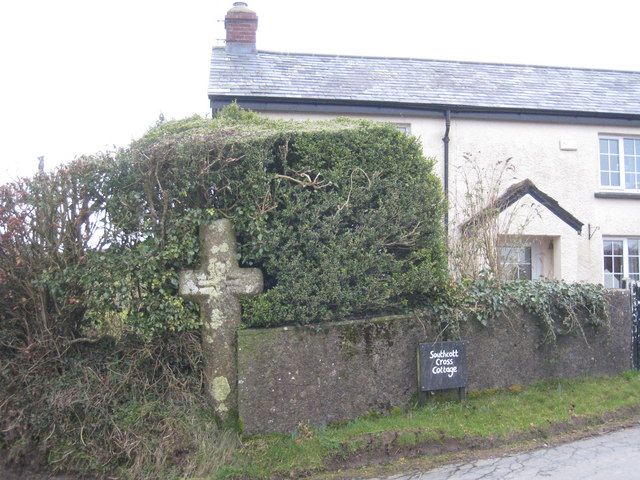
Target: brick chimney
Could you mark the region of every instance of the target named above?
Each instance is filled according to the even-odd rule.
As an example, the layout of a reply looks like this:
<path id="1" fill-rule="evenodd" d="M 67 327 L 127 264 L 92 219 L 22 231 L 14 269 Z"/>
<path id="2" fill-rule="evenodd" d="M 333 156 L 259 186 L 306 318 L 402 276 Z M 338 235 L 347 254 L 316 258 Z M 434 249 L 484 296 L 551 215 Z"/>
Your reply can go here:
<path id="1" fill-rule="evenodd" d="M 233 6 L 227 13 L 225 18 L 226 40 L 226 50 L 231 53 L 254 53 L 256 50 L 256 35 L 258 19 L 256 13 L 249 9 L 246 2 L 234 2 Z"/>

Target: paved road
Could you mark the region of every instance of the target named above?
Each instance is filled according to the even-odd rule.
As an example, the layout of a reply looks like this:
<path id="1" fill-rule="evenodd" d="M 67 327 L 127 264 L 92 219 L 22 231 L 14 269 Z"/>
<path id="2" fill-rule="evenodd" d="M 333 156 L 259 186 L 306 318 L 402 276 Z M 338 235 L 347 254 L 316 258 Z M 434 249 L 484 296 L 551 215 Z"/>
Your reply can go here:
<path id="1" fill-rule="evenodd" d="M 539 449 L 517 455 L 480 460 L 473 462 L 442 467 L 423 474 L 418 472 L 390 477 L 386 480 L 512 480 L 538 479 L 563 480 L 625 480 L 640 479 L 640 426 L 553 447 Z"/>

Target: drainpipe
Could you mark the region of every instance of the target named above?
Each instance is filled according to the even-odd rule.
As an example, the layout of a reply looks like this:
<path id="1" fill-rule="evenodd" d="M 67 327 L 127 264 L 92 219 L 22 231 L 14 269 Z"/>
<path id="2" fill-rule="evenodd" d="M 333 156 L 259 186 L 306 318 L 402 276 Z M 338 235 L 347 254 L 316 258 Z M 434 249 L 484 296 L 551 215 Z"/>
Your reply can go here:
<path id="1" fill-rule="evenodd" d="M 444 146 L 444 170 L 443 181 L 445 200 L 447 204 L 445 212 L 444 221 L 446 239 L 448 244 L 449 213 L 449 207 L 448 203 L 449 199 L 449 145 L 450 139 L 449 135 L 451 122 L 450 119 L 450 110 L 446 110 L 444 113 L 445 123 L 445 130 L 444 137 L 442 138 Z"/>

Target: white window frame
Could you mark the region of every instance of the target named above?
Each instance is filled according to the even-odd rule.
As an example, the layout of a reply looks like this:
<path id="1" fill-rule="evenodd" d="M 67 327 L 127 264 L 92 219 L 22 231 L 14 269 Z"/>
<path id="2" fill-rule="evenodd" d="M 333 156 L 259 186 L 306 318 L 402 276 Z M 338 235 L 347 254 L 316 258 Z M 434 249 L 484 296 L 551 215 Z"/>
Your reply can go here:
<path id="1" fill-rule="evenodd" d="M 633 141 L 640 140 L 639 137 L 631 135 L 599 135 L 598 140 L 598 184 L 600 189 L 604 190 L 623 191 L 635 193 L 640 192 L 640 187 L 635 189 L 626 188 L 624 139 L 635 140 Z M 600 160 L 602 153 L 600 149 L 600 140 L 615 140 L 618 144 L 618 156 L 619 168 L 620 184 L 619 186 L 607 185 L 602 185 L 602 174 L 603 170 L 601 169 Z"/>
<path id="2" fill-rule="evenodd" d="M 394 123 L 395 127 L 402 132 L 407 135 L 411 135 L 411 124 L 409 123 Z"/>
<path id="3" fill-rule="evenodd" d="M 505 276 L 505 280 L 534 280 L 534 271 L 532 247 L 530 244 L 517 245 L 511 244 L 501 245 L 499 253 L 502 272 L 504 276 L 508 270 L 515 267 L 516 277 L 515 279 L 507 278 Z M 529 274 L 529 278 L 521 278 L 520 273 L 521 267 L 528 267 Z M 522 262 L 519 255 L 524 252 L 525 259 Z M 527 251 L 530 261 L 526 262 Z M 514 259 L 514 253 L 515 255 L 515 262 Z"/>
<path id="4" fill-rule="evenodd" d="M 604 268 L 604 241 L 619 241 L 623 242 L 623 248 L 622 252 L 623 262 L 622 269 L 623 267 L 622 276 L 623 281 L 630 279 L 630 265 L 629 244 L 629 240 L 633 240 L 635 241 L 640 239 L 639 237 L 602 236 L 602 250 L 601 248 L 602 255 L 602 270 L 603 268 L 602 281 L 603 285 L 606 285 L 605 279 L 606 275 Z M 611 288 L 616 288 L 614 287 L 608 287 Z"/>

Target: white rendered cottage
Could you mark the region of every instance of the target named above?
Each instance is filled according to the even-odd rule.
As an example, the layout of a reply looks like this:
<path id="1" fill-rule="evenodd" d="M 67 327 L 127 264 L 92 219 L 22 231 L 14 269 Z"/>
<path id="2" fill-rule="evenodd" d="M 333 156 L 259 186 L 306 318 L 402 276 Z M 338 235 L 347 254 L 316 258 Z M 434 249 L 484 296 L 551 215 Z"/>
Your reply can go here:
<path id="1" fill-rule="evenodd" d="M 278 118 L 315 119 L 348 116 L 391 122 L 421 139 L 426 156 L 438 159 L 437 167 L 449 199 L 449 235 L 455 235 L 459 227 L 453 220 L 459 217 L 470 164 L 478 171 L 490 171 L 497 161 L 511 158 L 515 169 L 498 201 L 500 209 L 525 201 L 538 205 L 539 214 L 522 223 L 517 232 L 520 241 L 506 260 L 516 264 L 519 278 L 551 278 L 598 283 L 619 289 L 624 278 L 640 281 L 640 72 L 408 59 L 265 52 L 256 50 L 257 16 L 242 2 L 236 2 L 225 18 L 226 47 L 213 49 L 208 93 L 213 112 L 230 102 Z"/>

